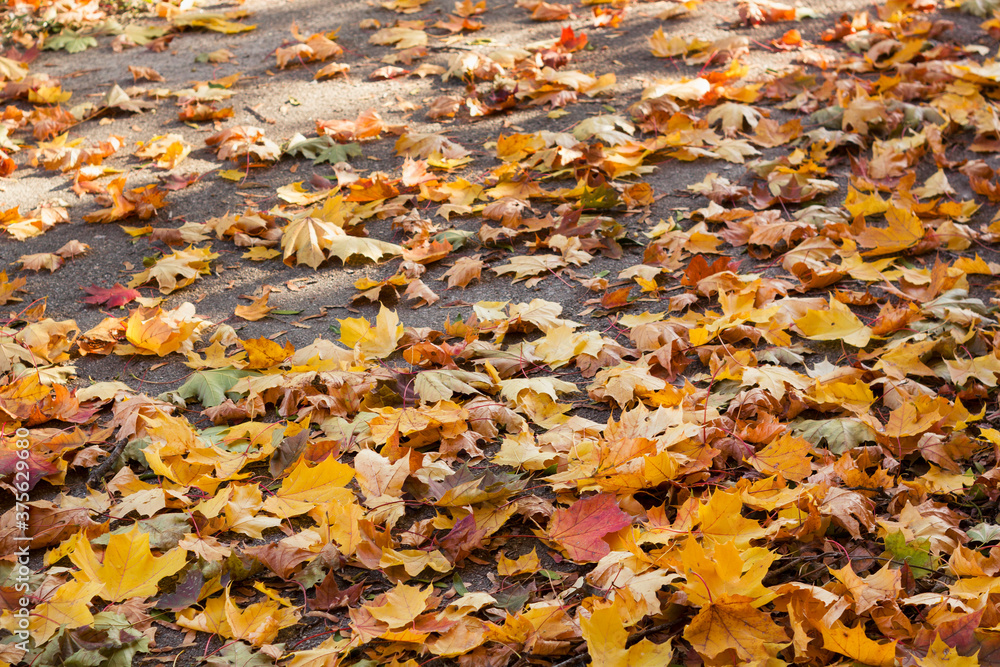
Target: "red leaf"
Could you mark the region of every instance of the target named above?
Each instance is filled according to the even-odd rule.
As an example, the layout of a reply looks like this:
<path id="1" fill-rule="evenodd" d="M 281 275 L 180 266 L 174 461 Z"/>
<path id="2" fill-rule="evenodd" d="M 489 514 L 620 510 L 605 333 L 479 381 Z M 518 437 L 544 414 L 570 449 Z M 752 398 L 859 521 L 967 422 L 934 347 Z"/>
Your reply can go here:
<path id="1" fill-rule="evenodd" d="M 174 191 L 186 188 L 199 180 L 201 175 L 194 173 L 188 173 L 186 174 L 170 174 L 161 178 L 164 189 Z"/>
<path id="2" fill-rule="evenodd" d="M 141 296 L 137 290 L 123 287 L 120 283 L 116 283 L 113 288 L 104 288 L 93 285 L 83 288 L 90 296 L 83 299 L 85 303 L 97 305 L 103 304 L 113 308 L 123 306 L 128 303 L 135 300 Z"/>
<path id="3" fill-rule="evenodd" d="M 602 538 L 607 535 L 617 531 L 631 523 L 630 517 L 618 507 L 615 496 L 607 494 L 600 494 L 579 500 L 568 508 L 556 510 L 553 514 L 548 527 L 548 536 L 562 547 L 573 560 L 580 562 L 595 562 L 610 552 L 610 547 Z"/>
<path id="4" fill-rule="evenodd" d="M 43 458 L 39 453 L 28 450 L 28 458 L 20 458 L 19 451 L 5 446 L 0 448 L 0 478 L 11 484 L 15 481 L 24 481 L 24 475 L 27 475 L 28 490 L 32 490 L 43 477 L 59 472 L 56 466 Z M 27 471 L 22 469 L 26 463 Z M 10 486 L 5 485 L 8 490 L 12 490 Z M 18 467 L 19 462 L 22 467 Z"/>

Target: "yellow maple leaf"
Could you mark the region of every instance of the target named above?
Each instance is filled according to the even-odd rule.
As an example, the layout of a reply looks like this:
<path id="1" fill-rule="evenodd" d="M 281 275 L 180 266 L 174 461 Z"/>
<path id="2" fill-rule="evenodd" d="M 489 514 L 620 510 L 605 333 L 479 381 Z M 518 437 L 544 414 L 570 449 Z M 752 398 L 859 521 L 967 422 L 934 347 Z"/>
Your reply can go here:
<path id="1" fill-rule="evenodd" d="M 830 573 L 844 584 L 854 602 L 855 611 L 859 616 L 884 600 L 889 601 L 895 600 L 902 590 L 901 579 L 901 570 L 897 568 L 892 568 L 890 563 L 886 563 L 879 571 L 872 575 L 862 578 L 857 575 L 850 563 L 841 569 L 837 570 L 830 568 Z"/>
<path id="2" fill-rule="evenodd" d="M 260 488 L 252 484 L 234 484 L 226 489 L 232 491 L 232 495 L 226 503 L 224 510 L 226 522 L 228 529 L 251 537 L 255 539 L 261 539 L 263 530 L 276 527 L 281 524 L 281 519 L 257 514 L 264 506 Z"/>
<path id="3" fill-rule="evenodd" d="M 805 337 L 814 340 L 842 340 L 846 343 L 856 347 L 863 348 L 868 344 L 871 336 L 871 329 L 855 316 L 848 306 L 830 296 L 828 310 L 810 310 L 802 317 L 795 320 L 795 324 Z"/>
<path id="4" fill-rule="evenodd" d="M 589 618 L 583 618 L 580 623 L 582 636 L 587 643 L 592 667 L 659 667 L 670 663 L 673 653 L 671 642 L 656 644 L 645 639 L 626 649 L 629 632 L 625 628 L 616 605 L 595 610 Z"/>
<path id="5" fill-rule="evenodd" d="M 888 226 L 884 228 L 866 225 L 861 232 L 855 236 L 858 245 L 864 248 L 873 248 L 861 254 L 867 256 L 876 256 L 899 252 L 914 246 L 922 240 L 925 234 L 925 229 L 922 222 L 913 212 L 908 209 L 901 208 L 889 203 L 885 216 Z"/>
<path id="6" fill-rule="evenodd" d="M 262 246 L 254 246 L 240 257 L 254 261 L 265 261 L 279 256 L 283 253 L 273 248 L 269 248 Z"/>
<path id="7" fill-rule="evenodd" d="M 537 555 L 537 549 L 533 548 L 531 552 L 523 555 L 514 560 L 509 558 L 505 555 L 501 554 L 497 566 L 497 571 L 500 576 L 516 576 L 521 574 L 534 573 L 541 569 L 540 561 Z"/>
<path id="8" fill-rule="evenodd" d="M 271 290 L 270 286 L 264 286 L 262 295 L 260 298 L 253 300 L 251 304 L 247 305 L 240 304 L 235 307 L 234 312 L 236 316 L 249 321 L 257 321 L 266 317 L 274 308 L 268 305 L 269 295 Z"/>
<path id="9" fill-rule="evenodd" d="M 283 346 L 267 338 L 252 339 L 240 341 L 247 355 L 246 367 L 250 369 L 260 369 L 271 368 L 282 363 L 294 353 L 294 347 L 289 341 Z"/>
<path id="10" fill-rule="evenodd" d="M 201 248 L 190 247 L 185 250 L 179 250 L 160 258 L 152 267 L 134 275 L 128 286 L 132 288 L 138 287 L 151 280 L 156 280 L 161 294 L 169 294 L 181 288 L 191 284 L 202 275 L 208 275 L 212 272 L 209 267 L 212 260 L 218 258 L 219 254 L 211 252 L 211 246 Z"/>
<path id="11" fill-rule="evenodd" d="M 257 25 L 248 25 L 229 20 L 233 15 L 238 16 L 239 12 L 216 13 L 196 11 L 190 11 L 173 17 L 172 21 L 177 27 L 198 28 L 226 34 L 232 34 L 254 30 Z"/>
<path id="12" fill-rule="evenodd" d="M 365 358 L 373 357 L 379 359 L 387 357 L 395 351 L 397 343 L 402 336 L 403 328 L 395 312 L 388 309 L 382 304 L 374 327 L 364 318 L 349 318 L 342 320 L 338 320 L 341 326 L 341 342 L 360 353 Z"/>
<path id="13" fill-rule="evenodd" d="M 428 551 L 413 549 L 396 550 L 385 548 L 379 561 L 379 567 L 384 568 L 401 567 L 411 577 L 416 577 L 427 567 L 438 572 L 445 573 L 449 572 L 455 567 L 444 555 L 440 550 Z"/>
<path id="14" fill-rule="evenodd" d="M 282 518 L 303 514 L 309 511 L 318 504 L 334 501 L 348 502 L 353 498 L 353 494 L 344 488 L 354 477 L 354 470 L 348 465 L 338 462 L 330 455 L 316 466 L 310 467 L 304 459 L 300 459 L 274 496 L 268 498 L 264 505 L 264 509 Z"/>
<path id="15" fill-rule="evenodd" d="M 755 521 L 745 518 L 741 515 L 742 503 L 739 493 L 719 490 L 713 493 L 707 504 L 701 506 L 698 510 L 698 518 L 701 523 L 700 531 L 703 536 L 717 542 L 727 542 L 731 540 L 740 548 L 745 548 L 749 546 L 750 541 L 764 536 L 767 532 Z"/>
<path id="16" fill-rule="evenodd" d="M 149 142 L 139 142 L 135 156 L 152 159 L 157 167 L 163 169 L 173 169 L 191 152 L 191 145 L 186 142 L 180 134 L 170 134 L 153 137 Z"/>
<path id="17" fill-rule="evenodd" d="M 233 602 L 227 589 L 225 593 L 224 613 L 229 632 L 223 636 L 238 640 L 245 640 L 258 647 L 271 643 L 281 629 L 295 624 L 298 620 L 299 615 L 297 611 L 270 599 L 253 603 L 242 609 Z"/>
<path id="18" fill-rule="evenodd" d="M 418 587 L 408 586 L 400 582 L 395 588 L 385 593 L 381 605 L 367 604 L 363 606 L 374 618 L 387 624 L 390 629 L 398 629 L 409 625 L 418 616 L 425 611 L 433 586 L 428 586 L 422 590 Z"/>
<path id="19" fill-rule="evenodd" d="M 979 667 L 980 663 L 977 654 L 969 656 L 961 656 L 957 649 L 949 646 L 937 634 L 925 657 L 916 658 L 916 666 L 921 667 Z"/>
<path id="20" fill-rule="evenodd" d="M 144 598 L 157 594 L 159 581 L 180 571 L 186 565 L 186 551 L 182 548 L 174 548 L 161 557 L 152 556 L 149 545 L 149 534 L 141 531 L 134 525 L 130 532 L 111 535 L 102 560 L 98 560 L 86 535 L 81 532 L 75 536 L 75 549 L 69 553 L 70 560 L 81 570 L 75 574 L 78 581 L 99 583 L 103 586 L 98 594 L 102 599 L 114 602 L 121 602 L 134 598 Z"/>
<path id="21" fill-rule="evenodd" d="M 765 661 L 774 657 L 772 649 L 766 645 L 782 644 L 788 641 L 786 633 L 773 621 L 769 615 L 754 608 L 747 596 L 733 595 L 724 595 L 702 608 L 684 630 L 683 636 L 702 657 L 710 659 L 732 649 L 740 661 Z"/>
<path id="22" fill-rule="evenodd" d="M 315 270 L 326 258 L 323 251 L 327 244 L 327 239 L 335 233 L 333 229 L 339 229 L 333 224 L 314 217 L 302 217 L 289 223 L 283 230 L 281 245 L 284 252 L 283 260 L 286 265 L 291 266 L 301 264 L 306 264 Z"/>
<path id="23" fill-rule="evenodd" d="M 70 629 L 90 625 L 94 619 L 88 607 L 92 598 L 102 590 L 101 582 L 70 581 L 60 586 L 50 598 L 34 607 L 29 623 L 29 629 L 37 646 L 47 641 L 59 630 L 60 626 L 65 626 Z M 15 630 L 13 626 L 8 627 L 7 621 L 8 615 L 4 615 L 4 627 L 11 631 Z"/>
<path id="24" fill-rule="evenodd" d="M 886 644 L 880 644 L 866 636 L 863 621 L 853 628 L 848 628 L 837 620 L 831 628 L 820 627 L 824 642 L 823 648 L 843 655 L 873 667 L 892 667 L 895 660 L 896 640 Z"/>
<path id="25" fill-rule="evenodd" d="M 747 455 L 747 459 L 754 468 L 765 475 L 772 475 L 779 474 L 786 479 L 794 481 L 801 481 L 812 473 L 811 461 L 808 455 L 813 446 L 806 440 L 786 433 L 759 451 Z"/>
<path id="26" fill-rule="evenodd" d="M 354 554 L 362 539 L 359 522 L 366 515 L 366 511 L 352 497 L 348 500 L 342 500 L 320 504 L 308 512 L 308 516 L 315 521 L 317 525 L 312 529 L 320 535 L 324 543 L 335 543 L 339 552 L 348 557 Z"/>
<path id="27" fill-rule="evenodd" d="M 683 588 L 688 597 L 688 603 L 695 606 L 704 606 L 722 595 L 742 595 L 748 597 L 751 607 L 758 608 L 774 599 L 777 595 L 761 583 L 770 566 L 779 556 L 761 547 L 753 547 L 739 550 L 733 541 L 719 544 L 711 551 L 706 551 L 696 539 L 689 538 L 685 544 L 681 557 L 687 582 Z"/>
<path id="28" fill-rule="evenodd" d="M 125 330 L 125 338 L 130 345 L 125 346 L 120 343 L 115 349 L 116 354 L 155 354 L 161 357 L 179 350 L 203 324 L 203 320 L 193 316 L 193 306 L 185 312 L 171 311 L 164 311 L 159 308 L 138 308 L 130 314 Z"/>

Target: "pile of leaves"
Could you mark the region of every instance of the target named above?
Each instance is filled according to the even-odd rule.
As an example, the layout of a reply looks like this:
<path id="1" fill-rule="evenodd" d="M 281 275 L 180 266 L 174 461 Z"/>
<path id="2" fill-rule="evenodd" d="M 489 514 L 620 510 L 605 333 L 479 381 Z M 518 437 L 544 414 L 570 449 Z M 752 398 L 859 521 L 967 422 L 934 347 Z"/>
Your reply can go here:
<path id="1" fill-rule="evenodd" d="M 750 78 L 745 36 L 710 42 L 659 29 L 648 36 L 652 55 L 696 66 L 693 75 L 650 80 L 626 113 L 597 113 L 563 131 L 503 131 L 475 153 L 461 141 L 462 123 L 535 107 L 557 120 L 566 107 L 613 94 L 616 76 L 569 69 L 591 38 L 560 26 L 542 45 L 452 50 L 446 67 L 426 62 L 411 70 L 442 82 L 426 115 L 455 123 L 453 136 L 390 123 L 374 108 L 353 119 L 321 119 L 281 144 L 260 128 L 230 123 L 197 147 L 218 159 L 221 179 L 239 182 L 281 160 L 309 161 L 334 173 L 278 188 L 279 206 L 153 228 L 169 198 L 198 179 L 176 171 L 156 184 L 137 186 L 105 163 L 126 147 L 119 137 L 86 142 L 71 130 L 103 114 L 134 113 L 174 96 L 182 122 L 223 122 L 238 75 L 149 96 L 115 87 L 101 101 L 67 109 L 61 83 L 35 70 L 28 50 L 0 56 L 0 83 L 10 103 L 0 119 L 0 171 L 46 171 L 104 207 L 78 220 L 58 205 L 0 212 L 5 244 L 33 238 L 60 224 L 124 222 L 121 233 L 168 246 L 123 284 L 89 286 L 80 300 L 110 309 L 91 329 L 47 316 L 42 293 L 28 303 L 30 271 L 55 271 L 93 250 L 81 242 L 20 257 L 21 275 L 0 273 L 0 303 L 18 308 L 0 330 L 0 484 L 9 498 L 31 492 L 0 515 L 0 626 L 13 633 L 0 644 L 0 664 L 65 665 L 171 664 L 195 656 L 208 665 L 580 665 L 755 664 L 974 665 L 1000 662 L 996 590 L 1000 561 L 997 389 L 1000 373 L 995 305 L 1000 175 L 983 156 L 1000 151 L 1000 67 L 974 47 L 951 41 L 933 2 L 919 0 L 823 21 L 819 48 L 792 29 L 764 48 L 799 53 L 794 68 Z M 193 302 L 163 299 L 213 275 L 221 249 L 249 260 L 338 272 L 333 260 L 384 264 L 387 272 L 357 280 L 355 303 L 379 303 L 377 315 L 340 318 L 332 335 L 298 348 L 202 318 Z M 411 16 L 427 11 L 422 0 L 389 0 L 373 11 L 371 44 L 394 47 L 375 78 L 391 78 L 489 19 L 486 3 L 466 0 L 436 24 Z M 437 328 L 407 326 L 404 304 L 424 308 L 478 281 L 492 281 L 501 294 L 510 279 L 534 287 L 560 283 L 590 292 L 582 313 L 551 300 L 458 302 Z M 117 357 L 188 366 L 185 380 L 154 397 L 119 381 L 83 382 L 76 366 Z M 171 25 L 109 32 L 123 49 L 195 28 L 231 33 L 252 29 L 241 13 L 192 13 L 188 3 L 160 3 L 155 12 Z M 692 206 L 655 219 L 654 172 L 695 160 L 744 167 L 686 185 Z M 299 34 L 294 45 L 275 48 L 278 69 L 321 62 L 317 80 L 350 73 L 337 33 Z M 596 31 L 628 24 L 628 3 L 568 5 L 519 0 L 526 19 L 557 22 L 590 10 Z M 134 149 L 153 169 L 174 170 L 194 147 L 169 129 Z M 746 1 L 732 19 L 747 26 L 801 20 L 809 13 L 769 1 Z M 395 161 L 367 174 L 348 163 L 377 142 L 392 142 Z M 240 320 L 266 322 L 274 310 L 267 289 L 233 314 Z M 700 9 L 693 1 L 664 11 L 663 21 Z M 618 263 L 615 273 L 586 273 L 596 259 Z M 28 459 L 18 457 L 18 428 L 28 429 Z M 27 632 L 16 614 L 23 596 L 31 602 Z M 135 79 L 163 79 L 150 68 L 132 68 Z M 437 282 L 427 272 L 448 265 Z"/>

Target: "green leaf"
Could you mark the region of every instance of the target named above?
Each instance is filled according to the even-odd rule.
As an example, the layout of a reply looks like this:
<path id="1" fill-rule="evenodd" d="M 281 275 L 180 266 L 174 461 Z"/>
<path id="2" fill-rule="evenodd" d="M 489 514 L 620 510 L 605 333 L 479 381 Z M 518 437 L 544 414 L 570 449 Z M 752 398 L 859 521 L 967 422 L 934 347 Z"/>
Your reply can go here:
<path id="1" fill-rule="evenodd" d="M 484 389 L 492 385 L 489 377 L 485 374 L 459 370 L 427 370 L 419 373 L 416 378 L 414 385 L 416 391 L 421 400 L 428 404 L 443 400 L 450 400 L 455 393 L 466 394 L 479 394 L 479 388 L 469 383 L 481 384 Z"/>
<path id="2" fill-rule="evenodd" d="M 101 612 L 94 615 L 94 621 L 88 629 L 83 642 L 79 631 L 61 628 L 53 638 L 42 647 L 29 652 L 19 664 L 56 665 L 63 667 L 130 667 L 139 652 L 149 652 L 150 640 L 133 627 L 123 614 Z M 87 647 L 77 650 L 81 646 Z"/>
<path id="3" fill-rule="evenodd" d="M 606 183 L 604 183 L 591 190 L 587 190 L 580 198 L 580 203 L 583 209 L 607 209 L 612 208 L 620 203 L 620 198 L 616 190 Z"/>
<path id="4" fill-rule="evenodd" d="M 980 523 L 967 531 L 970 540 L 974 542 L 985 543 L 1000 541 L 1000 525 L 984 523 Z"/>
<path id="5" fill-rule="evenodd" d="M 227 644 L 215 654 L 205 660 L 205 664 L 211 667 L 273 667 L 274 663 L 273 659 L 262 653 L 256 651 L 249 645 L 238 641 Z"/>
<path id="6" fill-rule="evenodd" d="M 234 386 L 239 379 L 252 374 L 252 372 L 230 368 L 199 371 L 193 372 L 189 378 L 177 391 L 185 399 L 195 398 L 205 407 L 213 407 L 217 406 L 226 400 L 228 391 Z"/>
<path id="7" fill-rule="evenodd" d="M 362 155 L 359 143 L 350 143 L 348 144 L 336 144 L 321 152 L 314 160 L 314 164 L 320 164 L 325 162 L 331 164 L 349 161 L 350 157 L 356 157 Z"/>
<path id="8" fill-rule="evenodd" d="M 151 548 L 164 551 L 174 548 L 183 537 L 192 530 L 192 526 L 187 516 L 179 513 L 162 514 L 152 518 L 128 524 L 90 540 L 93 545 L 107 546 L 111 535 L 128 533 L 136 526 L 141 532 L 149 534 Z"/>
<path id="9" fill-rule="evenodd" d="M 857 446 L 863 442 L 875 440 L 875 432 L 859 420 L 851 418 L 816 420 L 798 419 L 789 423 L 792 433 L 801 437 L 818 447 L 826 446 L 833 454 L 838 455 Z"/>
<path id="10" fill-rule="evenodd" d="M 46 39 L 43 48 L 46 50 L 58 50 L 62 49 L 70 53 L 77 53 L 98 45 L 97 41 L 93 37 L 81 35 L 74 31 L 68 29 L 53 37 Z"/>
<path id="11" fill-rule="evenodd" d="M 991 15 L 996 9 L 1000 8 L 1000 3 L 996 0 L 964 0 L 960 6 L 960 10 L 966 13 L 985 18 Z"/>
<path id="12" fill-rule="evenodd" d="M 477 235 L 473 232 L 463 230 L 451 229 L 439 233 L 434 236 L 433 240 L 440 242 L 448 241 L 452 246 L 454 250 L 461 249 L 471 239 Z"/>
<path id="13" fill-rule="evenodd" d="M 938 568 L 938 560 L 931 553 L 930 541 L 925 538 L 918 539 L 908 543 L 901 531 L 886 535 L 885 540 L 885 548 L 894 560 L 906 562 L 910 567 L 915 578 L 921 578 L 929 575 Z"/>
<path id="14" fill-rule="evenodd" d="M 332 164 L 348 161 L 350 157 L 361 156 L 361 151 L 359 143 L 339 144 L 330 137 L 325 135 L 313 138 L 307 139 L 301 134 L 295 134 L 283 153 L 287 155 L 300 155 L 309 159 L 313 160 L 314 164 L 320 164 L 326 162 Z"/>
<path id="15" fill-rule="evenodd" d="M 169 32 L 166 28 L 154 26 L 144 26 L 133 24 L 123 26 L 116 18 L 112 17 L 108 19 L 97 28 L 98 33 L 104 35 L 126 35 L 129 40 L 140 46 L 145 45 Z"/>
<path id="16" fill-rule="evenodd" d="M 496 606 L 515 613 L 521 611 L 530 597 L 529 591 L 524 587 L 520 585 L 508 587 L 493 594 L 497 602 Z"/>

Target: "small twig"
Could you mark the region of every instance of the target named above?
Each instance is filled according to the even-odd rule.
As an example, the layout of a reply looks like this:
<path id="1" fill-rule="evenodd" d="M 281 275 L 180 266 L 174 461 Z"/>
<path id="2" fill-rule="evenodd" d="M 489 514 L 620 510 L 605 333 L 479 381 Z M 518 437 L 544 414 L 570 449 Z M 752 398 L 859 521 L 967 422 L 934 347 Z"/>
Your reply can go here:
<path id="1" fill-rule="evenodd" d="M 98 465 L 92 470 L 87 479 L 87 486 L 93 488 L 104 488 L 104 477 L 115 464 L 121 456 L 125 447 L 127 446 L 127 441 L 123 440 L 117 444 L 107 457 Z"/>

